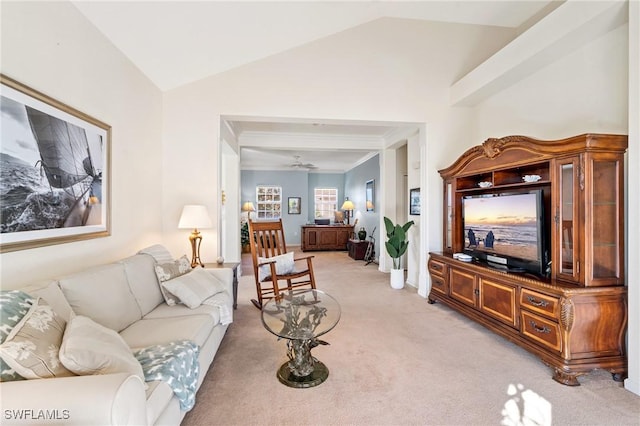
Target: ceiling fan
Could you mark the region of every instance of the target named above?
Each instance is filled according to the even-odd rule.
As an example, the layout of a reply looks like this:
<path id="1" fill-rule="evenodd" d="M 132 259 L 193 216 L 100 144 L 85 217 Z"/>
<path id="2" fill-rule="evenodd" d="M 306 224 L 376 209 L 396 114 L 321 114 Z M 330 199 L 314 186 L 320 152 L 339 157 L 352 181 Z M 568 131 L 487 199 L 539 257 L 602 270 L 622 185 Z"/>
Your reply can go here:
<path id="1" fill-rule="evenodd" d="M 295 155 L 294 158 L 294 162 L 289 165 L 291 167 L 297 169 L 315 169 L 318 167 L 317 166 L 311 163 L 305 163 L 301 161 L 301 157 L 299 155 Z"/>

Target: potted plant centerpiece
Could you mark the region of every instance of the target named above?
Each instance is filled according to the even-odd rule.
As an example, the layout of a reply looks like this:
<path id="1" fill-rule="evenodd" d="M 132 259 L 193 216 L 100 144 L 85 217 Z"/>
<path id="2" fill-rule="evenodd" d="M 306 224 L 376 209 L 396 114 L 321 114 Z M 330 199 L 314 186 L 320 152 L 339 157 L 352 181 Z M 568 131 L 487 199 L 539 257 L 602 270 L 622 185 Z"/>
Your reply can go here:
<path id="1" fill-rule="evenodd" d="M 393 289 L 402 289 L 404 286 L 404 270 L 401 268 L 400 263 L 401 258 L 408 248 L 408 242 L 406 239 L 406 234 L 408 230 L 414 223 L 414 221 L 409 221 L 403 225 L 395 224 L 387 217 L 384 217 L 384 221 L 386 230 L 387 238 L 385 245 L 387 252 L 392 259 L 393 265 L 392 264 L 390 284 Z"/>

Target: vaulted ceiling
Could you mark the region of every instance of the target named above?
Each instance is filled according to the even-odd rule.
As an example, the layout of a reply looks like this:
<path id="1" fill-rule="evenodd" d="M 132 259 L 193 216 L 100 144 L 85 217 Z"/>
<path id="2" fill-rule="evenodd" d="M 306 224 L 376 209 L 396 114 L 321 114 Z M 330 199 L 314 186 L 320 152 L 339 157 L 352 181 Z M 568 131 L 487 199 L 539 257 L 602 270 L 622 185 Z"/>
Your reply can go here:
<path id="1" fill-rule="evenodd" d="M 524 1 L 294 1 L 72 1 L 79 11 L 96 27 L 161 90 L 165 91 L 251 63 L 381 18 L 396 18 L 505 27 L 514 29 L 514 37 L 562 2 L 545 0 Z M 358 123 L 312 120 L 305 122 L 281 122 L 265 118 L 258 120 L 230 120 L 228 124 L 240 139 L 251 142 L 241 151 L 242 169 L 344 171 L 366 160 L 390 135 L 411 132 L 411 126 L 386 123 Z M 313 141 L 308 147 L 323 145 L 331 150 L 302 149 L 294 143 L 288 143 L 293 139 Z M 313 164 L 316 168 L 294 166 L 298 159 L 304 164 Z M 362 149 L 353 149 L 355 141 L 362 142 Z M 344 140 L 352 142 L 346 150 Z"/>

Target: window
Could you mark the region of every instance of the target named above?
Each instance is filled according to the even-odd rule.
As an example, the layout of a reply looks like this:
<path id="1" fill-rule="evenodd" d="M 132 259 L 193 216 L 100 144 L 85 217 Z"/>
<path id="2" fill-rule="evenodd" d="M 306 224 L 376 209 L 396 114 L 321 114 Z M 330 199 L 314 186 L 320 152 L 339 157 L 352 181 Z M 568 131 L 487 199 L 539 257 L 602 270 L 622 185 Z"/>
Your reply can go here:
<path id="1" fill-rule="evenodd" d="M 282 193 L 282 188 L 278 186 L 257 186 L 256 191 L 256 197 L 257 203 L 256 210 L 258 219 L 277 219 L 281 217 Z"/>
<path id="2" fill-rule="evenodd" d="M 337 208 L 337 188 L 314 188 L 314 202 L 315 218 L 332 218 Z"/>

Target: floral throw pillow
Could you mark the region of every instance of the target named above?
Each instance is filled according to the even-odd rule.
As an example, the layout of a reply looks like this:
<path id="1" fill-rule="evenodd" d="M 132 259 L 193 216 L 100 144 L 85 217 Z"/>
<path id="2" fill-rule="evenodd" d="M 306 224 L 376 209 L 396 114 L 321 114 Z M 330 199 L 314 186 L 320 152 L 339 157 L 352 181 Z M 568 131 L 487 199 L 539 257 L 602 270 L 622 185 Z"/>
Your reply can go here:
<path id="1" fill-rule="evenodd" d="M 66 321 L 55 312 L 52 307 L 47 304 L 42 299 L 38 299 L 28 312 L 9 334 L 5 340 L 0 346 L 0 355 L 9 366 L 24 378 L 30 379 L 72 376 L 72 372 L 68 371 L 61 363 L 58 355 L 66 325 Z"/>
<path id="2" fill-rule="evenodd" d="M 13 290 L 9 291 L 0 291 L 0 344 L 3 343 L 13 329 L 28 312 L 32 306 L 35 299 L 26 293 L 18 290 Z M 0 357 L 0 382 L 20 380 L 25 380 Z"/>
<path id="3" fill-rule="evenodd" d="M 161 291 L 166 303 L 170 306 L 177 304 L 180 301 L 178 297 L 166 290 L 162 283 L 185 274 L 192 270 L 190 262 L 184 254 L 182 257 L 174 261 L 155 265 L 155 272 L 160 284 Z"/>

